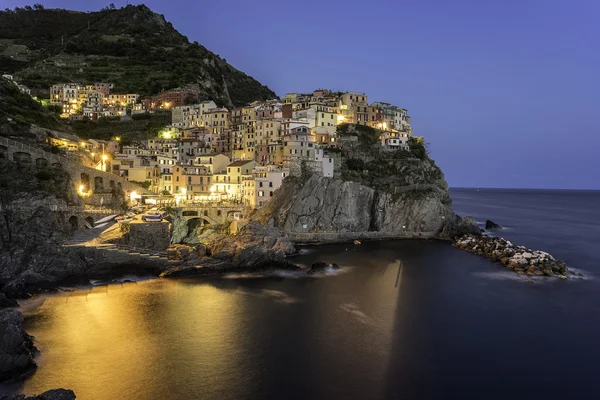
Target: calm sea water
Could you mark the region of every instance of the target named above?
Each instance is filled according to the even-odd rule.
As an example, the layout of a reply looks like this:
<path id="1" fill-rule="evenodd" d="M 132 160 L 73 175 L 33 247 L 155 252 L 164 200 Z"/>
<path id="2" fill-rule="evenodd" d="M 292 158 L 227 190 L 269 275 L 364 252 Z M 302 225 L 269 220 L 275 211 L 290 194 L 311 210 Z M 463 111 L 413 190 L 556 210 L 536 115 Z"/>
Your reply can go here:
<path id="1" fill-rule="evenodd" d="M 36 299 L 26 306 L 28 313 L 26 325 L 42 352 L 38 371 L 19 388 L 28 395 L 59 386 L 74 389 L 79 399 L 513 399 L 600 399 L 600 345 L 600 294 L 598 256 L 600 236 L 600 192 L 547 191 L 457 190 L 452 192 L 456 211 L 483 221 L 487 218 L 507 227 L 502 236 L 531 247 L 545 249 L 582 271 L 587 278 L 570 281 L 543 281 L 528 285 L 497 263 L 452 248 L 448 243 L 433 241 L 393 241 L 313 247 L 294 261 L 306 265 L 318 260 L 337 263 L 343 268 L 338 273 L 316 278 L 290 273 L 280 276 L 190 280 L 155 280 L 82 290 L 73 293 Z"/>

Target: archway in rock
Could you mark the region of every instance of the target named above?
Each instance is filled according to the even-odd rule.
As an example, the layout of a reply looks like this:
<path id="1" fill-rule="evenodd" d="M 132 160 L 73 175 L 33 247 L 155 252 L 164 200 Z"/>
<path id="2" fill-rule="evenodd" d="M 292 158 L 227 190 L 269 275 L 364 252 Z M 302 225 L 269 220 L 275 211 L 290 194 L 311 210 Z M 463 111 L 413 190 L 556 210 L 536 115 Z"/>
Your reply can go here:
<path id="1" fill-rule="evenodd" d="M 101 192 L 104 190 L 103 183 L 103 178 L 98 176 L 97 175 L 94 179 L 94 192 Z"/>
<path id="2" fill-rule="evenodd" d="M 87 229 L 90 229 L 94 227 L 94 219 L 90 216 L 89 216 L 85 218 L 86 226 Z"/>
<path id="3" fill-rule="evenodd" d="M 48 160 L 44 158 L 36 158 L 35 163 L 36 167 L 41 168 L 46 168 L 49 164 Z"/>
<path id="4" fill-rule="evenodd" d="M 78 218 L 77 216 L 72 216 L 68 219 L 71 229 L 71 233 L 72 233 L 79 229 L 79 225 Z"/>
<path id="5" fill-rule="evenodd" d="M 18 163 L 21 164 L 31 164 L 32 162 L 32 158 L 30 154 L 25 152 L 17 152 L 13 153 L 13 160 Z"/>
<path id="6" fill-rule="evenodd" d="M 88 191 L 90 187 L 90 178 L 88 174 L 86 173 L 81 173 L 80 177 L 81 179 L 81 186 L 83 186 L 82 191 Z"/>

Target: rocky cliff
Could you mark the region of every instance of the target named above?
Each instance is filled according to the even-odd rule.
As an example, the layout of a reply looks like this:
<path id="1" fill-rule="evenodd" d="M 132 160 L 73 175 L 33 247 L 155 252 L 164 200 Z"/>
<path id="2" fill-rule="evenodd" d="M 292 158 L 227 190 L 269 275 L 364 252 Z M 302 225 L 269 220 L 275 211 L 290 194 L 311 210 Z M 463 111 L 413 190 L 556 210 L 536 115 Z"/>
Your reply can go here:
<path id="1" fill-rule="evenodd" d="M 179 254 L 180 265 L 169 268 L 160 275 L 163 277 L 170 277 L 208 275 L 215 275 L 234 272 L 254 272 L 275 269 L 297 269 L 298 267 L 286 261 L 286 256 L 296 253 L 294 245 L 290 238 L 283 235 L 279 229 L 261 224 L 255 221 L 242 225 L 236 233 L 231 233 L 225 229 L 212 227 L 194 231 L 195 237 L 185 236 L 185 245 L 176 245 L 172 247 L 173 251 Z M 181 230 L 176 219 L 175 222 L 174 232 Z"/>
<path id="2" fill-rule="evenodd" d="M 10 309 L 0 310 L 0 382 L 21 378 L 30 374 L 37 368 L 34 357 L 37 350 L 33 343 L 33 338 L 23 331 L 22 326 L 23 317 L 18 311 Z"/>
<path id="3" fill-rule="evenodd" d="M 338 129 L 340 140 L 337 178 L 326 178 L 317 174 L 288 178 L 269 204 L 253 213 L 251 219 L 278 227 L 297 241 L 302 242 L 345 240 L 356 238 L 395 238 L 428 237 L 449 238 L 464 233 L 478 233 L 477 223 L 471 218 L 462 218 L 454 214 L 447 184 L 441 171 L 429 157 L 422 141 L 412 139 L 410 151 L 399 150 L 387 151 L 380 149 L 377 138 L 382 133 L 372 128 L 350 125 Z"/>

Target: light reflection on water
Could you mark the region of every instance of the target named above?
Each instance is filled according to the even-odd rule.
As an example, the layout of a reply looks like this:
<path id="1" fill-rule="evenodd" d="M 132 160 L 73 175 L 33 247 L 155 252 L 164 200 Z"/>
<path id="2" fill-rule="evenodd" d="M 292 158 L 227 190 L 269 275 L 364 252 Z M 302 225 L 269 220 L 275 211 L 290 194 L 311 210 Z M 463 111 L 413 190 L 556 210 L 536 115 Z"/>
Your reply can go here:
<path id="1" fill-rule="evenodd" d="M 342 359 L 352 365 L 357 354 L 369 361 L 363 366 L 354 366 L 358 372 L 369 365 L 371 378 L 381 380 L 385 375 L 391 335 L 391 323 L 398 291 L 391 285 L 381 286 L 381 279 L 394 279 L 398 266 L 392 263 L 389 272 L 383 265 L 375 279 L 360 279 L 336 294 L 326 282 L 353 270 L 346 267 L 327 278 L 315 279 L 318 275 L 290 278 L 281 277 L 195 280 L 155 280 L 98 287 L 45 297 L 42 305 L 38 298 L 23 307 L 27 316 L 26 329 L 35 336 L 41 352 L 38 371 L 26 381 L 23 390 L 28 395 L 59 386 L 74 389 L 78 399 L 150 399 L 189 398 L 190 393 L 208 399 L 265 397 L 273 390 L 273 378 L 286 369 L 293 384 L 301 384 L 307 371 L 325 371 L 334 379 L 346 380 L 346 372 L 337 365 Z M 305 354 L 306 359 L 298 359 L 298 351 Z M 379 331 L 375 336 L 370 333 L 374 328 Z M 370 327 L 360 328 L 367 320 Z M 366 293 L 369 303 L 363 302 Z"/>

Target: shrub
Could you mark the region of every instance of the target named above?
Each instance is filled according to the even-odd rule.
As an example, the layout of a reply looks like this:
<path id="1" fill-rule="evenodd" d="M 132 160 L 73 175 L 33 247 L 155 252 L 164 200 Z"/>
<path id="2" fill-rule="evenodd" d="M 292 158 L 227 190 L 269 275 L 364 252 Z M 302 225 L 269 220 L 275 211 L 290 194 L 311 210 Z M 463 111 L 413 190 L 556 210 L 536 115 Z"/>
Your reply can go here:
<path id="1" fill-rule="evenodd" d="M 362 159 L 352 158 L 353 159 L 348 159 L 347 162 L 348 169 L 358 171 L 363 171 L 365 168 L 365 163 Z"/>
<path id="2" fill-rule="evenodd" d="M 36 173 L 35 172 L 35 177 L 40 180 L 43 181 L 51 180 L 53 178 L 53 174 L 50 171 L 46 170 L 41 170 Z"/>

